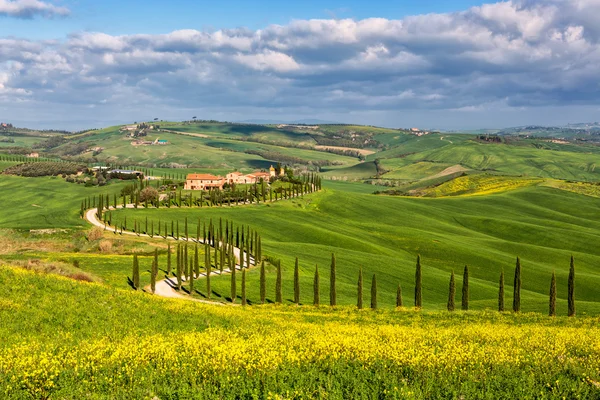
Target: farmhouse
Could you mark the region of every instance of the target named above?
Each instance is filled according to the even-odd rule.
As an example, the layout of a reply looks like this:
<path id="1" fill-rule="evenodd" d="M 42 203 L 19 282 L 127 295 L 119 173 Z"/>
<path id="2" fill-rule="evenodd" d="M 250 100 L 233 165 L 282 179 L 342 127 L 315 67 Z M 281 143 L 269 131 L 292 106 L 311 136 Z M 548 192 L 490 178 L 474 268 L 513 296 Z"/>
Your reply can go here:
<path id="1" fill-rule="evenodd" d="M 210 174 L 188 174 L 186 178 L 185 190 L 203 190 L 211 188 L 217 188 L 222 190 L 225 184 L 251 184 L 258 183 L 262 180 L 268 182 L 271 176 L 275 176 L 273 171 L 272 173 L 259 171 L 251 173 L 246 175 L 236 171 L 228 174 L 224 177 Z"/>
<path id="2" fill-rule="evenodd" d="M 245 175 L 241 173 L 236 171 L 226 175 L 226 182 L 230 184 L 251 184 L 260 182 L 261 179 L 268 181 L 271 175 L 270 173 L 264 172 L 256 172 L 249 174 Z"/>
<path id="3" fill-rule="evenodd" d="M 188 174 L 186 178 L 186 182 L 184 186 L 185 190 L 204 190 L 210 188 L 214 188 L 223 189 L 223 185 L 227 182 L 223 177 L 210 174 Z"/>
<path id="4" fill-rule="evenodd" d="M 35 152 L 33 152 L 29 154 L 26 156 L 29 158 L 39 158 L 39 153 Z"/>

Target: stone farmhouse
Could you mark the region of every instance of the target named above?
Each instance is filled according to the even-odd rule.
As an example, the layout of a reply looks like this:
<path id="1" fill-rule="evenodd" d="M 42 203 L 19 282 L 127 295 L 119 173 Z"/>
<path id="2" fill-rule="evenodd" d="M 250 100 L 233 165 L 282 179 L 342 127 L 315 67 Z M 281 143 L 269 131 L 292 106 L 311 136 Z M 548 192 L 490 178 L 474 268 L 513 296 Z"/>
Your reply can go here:
<path id="1" fill-rule="evenodd" d="M 261 179 L 267 182 L 269 181 L 270 177 L 275 176 L 275 170 L 272 166 L 270 172 L 263 172 L 259 171 L 248 174 L 243 174 L 237 171 L 228 174 L 224 177 L 210 174 L 187 174 L 184 190 L 206 190 L 212 188 L 217 188 L 222 190 L 225 184 L 252 184 L 260 182 Z"/>

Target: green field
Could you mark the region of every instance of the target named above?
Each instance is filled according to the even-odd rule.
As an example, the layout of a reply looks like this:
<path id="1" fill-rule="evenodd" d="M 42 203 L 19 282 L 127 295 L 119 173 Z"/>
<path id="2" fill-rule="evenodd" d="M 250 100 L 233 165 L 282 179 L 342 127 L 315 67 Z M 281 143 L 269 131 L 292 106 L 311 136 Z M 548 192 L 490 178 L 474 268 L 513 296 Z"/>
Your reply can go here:
<path id="1" fill-rule="evenodd" d="M 246 124 L 161 122 L 161 127 L 174 132 L 151 132 L 146 140 L 160 137 L 171 142 L 165 146 L 133 146 L 117 126 L 68 137 L 67 146 L 80 142 L 105 148 L 97 156 L 87 153 L 67 158 L 146 169 L 151 175 L 183 177 L 192 172 L 225 173 L 269 168 L 280 157 L 290 159 L 296 171 L 318 171 L 324 179 L 323 190 L 289 200 L 229 207 L 123 209 L 110 211 L 113 222 L 178 222 L 181 228 L 187 218 L 190 232 L 196 232 L 196 222 L 227 220 L 256 230 L 260 234 L 266 262 L 267 304 L 259 305 L 259 268 L 247 269 L 247 307 L 230 306 L 231 275 L 211 277 L 212 304 L 206 304 L 206 280 L 197 280 L 192 298 L 168 299 L 148 294 L 153 253 L 158 249 L 159 279 L 166 276 L 168 242 L 174 248 L 178 241 L 118 234 L 93 227 L 79 216 L 82 199 L 117 194 L 132 182 L 112 180 L 104 187 L 85 187 L 58 177 L 27 178 L 0 174 L 0 189 L 4 200 L 0 214 L 0 397 L 12 399 L 93 398 L 297 398 L 408 398 L 600 398 L 599 337 L 600 295 L 600 169 L 600 149 L 583 143 L 555 144 L 542 139 L 504 138 L 502 143 L 488 143 L 466 134 L 434 134 L 418 137 L 398 130 L 344 125 L 324 125 L 317 130 Z M 356 140 L 376 152 L 362 162 L 355 158 L 308 149 L 309 145 L 337 140 L 342 148 Z M 505 272 L 505 308 L 511 310 L 516 257 L 522 261 L 521 313 L 497 312 L 499 276 Z M 462 273 L 469 265 L 469 311 L 446 312 L 450 273 L 456 273 L 456 302 L 460 309 Z M 358 273 L 362 267 L 364 279 L 364 306 L 369 309 L 372 277 L 377 278 L 377 310 L 356 310 Z M 567 318 L 567 282 L 571 255 L 575 261 L 576 318 Z M 423 308 L 413 310 L 416 256 L 422 260 Z M 336 254 L 337 308 L 328 307 L 331 254 Z M 547 318 L 551 273 L 557 277 L 557 318 Z M 283 305 L 275 305 L 276 261 L 282 261 Z M 140 258 L 141 291 L 130 287 L 133 254 Z M 299 257 L 300 307 L 293 304 L 294 258 Z M 313 278 L 318 264 L 320 307 L 313 307 Z M 404 308 L 395 309 L 397 285 L 401 285 Z M 237 297 L 240 304 L 242 276 L 237 272 Z M 16 163 L 1 160 L 0 171 Z"/>
<path id="2" fill-rule="evenodd" d="M 454 397 L 475 398 L 597 398 L 600 394 L 597 360 L 600 355 L 598 319 L 587 317 L 574 319 L 492 313 L 424 313 L 405 311 L 356 311 L 349 308 L 260 306 L 248 307 L 218 307 L 181 300 L 160 299 L 147 294 L 0 266 L 0 338 L 0 391 L 6 399 L 49 398 L 265 398 L 269 397 L 306 399 L 318 397 L 338 399 L 383 397 L 421 399 Z"/>
<path id="3" fill-rule="evenodd" d="M 294 256 L 300 257 L 303 293 L 301 302 L 310 303 L 312 299 L 311 285 L 315 263 L 321 267 L 324 296 L 327 287 L 330 253 L 336 253 L 338 268 L 338 295 L 342 304 L 354 304 L 358 269 L 363 266 L 366 276 L 377 274 L 381 283 L 381 305 L 393 306 L 396 286 L 400 283 L 405 290 L 406 300 L 410 302 L 416 255 L 420 253 L 424 261 L 424 302 L 429 310 L 445 308 L 447 280 L 452 269 L 459 273 L 466 263 L 471 268 L 471 294 L 473 309 L 495 308 L 497 294 L 497 281 L 502 268 L 510 278 L 516 257 L 520 256 L 524 265 L 524 310 L 545 312 L 549 279 L 553 269 L 558 273 L 560 305 L 565 308 L 566 278 L 570 254 L 575 256 L 582 282 L 577 286 L 581 312 L 600 313 L 600 302 L 596 288 L 600 280 L 600 271 L 595 267 L 600 260 L 600 253 L 591 245 L 600 237 L 600 222 L 596 217 L 600 199 L 575 194 L 551 188 L 534 186 L 486 196 L 431 199 L 381 197 L 331 189 L 297 200 L 257 206 L 207 209 L 122 210 L 113 213 L 113 218 L 121 220 L 126 214 L 128 221 L 159 218 L 163 221 L 179 220 L 181 225 L 186 217 L 191 221 L 190 230 L 195 233 L 194 221 L 224 218 L 249 225 L 262 234 L 265 253 L 281 259 L 283 265 L 285 298 L 289 300 L 292 290 L 292 275 Z M 254 270 L 248 276 L 250 297 L 258 297 L 258 273 Z M 213 285 L 218 291 L 227 292 L 229 279 L 215 279 Z"/>

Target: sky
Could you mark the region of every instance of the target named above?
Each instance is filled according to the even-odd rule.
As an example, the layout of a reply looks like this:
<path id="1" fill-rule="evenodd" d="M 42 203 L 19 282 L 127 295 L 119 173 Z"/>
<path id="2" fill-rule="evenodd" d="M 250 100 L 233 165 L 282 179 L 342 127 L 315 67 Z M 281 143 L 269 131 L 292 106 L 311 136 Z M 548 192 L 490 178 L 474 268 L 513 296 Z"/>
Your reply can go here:
<path id="1" fill-rule="evenodd" d="M 414 127 L 457 130 L 532 125 L 556 125 L 600 120 L 600 24 L 600 0 L 519 0 L 495 2 L 460 0 L 449 1 L 309 0 L 288 2 L 267 0 L 182 1 L 0 0 L 0 121 L 28 127 L 78 130 L 150 119 L 179 120 L 192 118 L 234 121 L 251 120 L 293 120 L 313 119 L 394 127 Z"/>

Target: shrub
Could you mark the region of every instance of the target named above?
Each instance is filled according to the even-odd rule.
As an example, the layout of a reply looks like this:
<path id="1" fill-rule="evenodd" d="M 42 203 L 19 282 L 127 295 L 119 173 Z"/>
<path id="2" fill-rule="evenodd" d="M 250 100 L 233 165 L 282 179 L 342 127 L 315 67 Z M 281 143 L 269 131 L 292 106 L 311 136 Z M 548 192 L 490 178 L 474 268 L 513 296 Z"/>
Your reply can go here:
<path id="1" fill-rule="evenodd" d="M 99 240 L 103 235 L 103 229 L 99 227 L 93 227 L 88 233 L 87 237 L 89 242 Z"/>
<path id="2" fill-rule="evenodd" d="M 110 240 L 101 240 L 99 244 L 99 250 L 102 252 L 108 253 L 112 251 L 113 244 L 112 243 Z"/>

